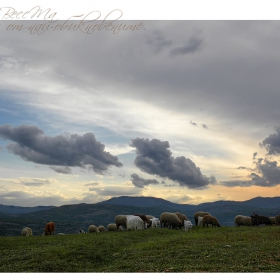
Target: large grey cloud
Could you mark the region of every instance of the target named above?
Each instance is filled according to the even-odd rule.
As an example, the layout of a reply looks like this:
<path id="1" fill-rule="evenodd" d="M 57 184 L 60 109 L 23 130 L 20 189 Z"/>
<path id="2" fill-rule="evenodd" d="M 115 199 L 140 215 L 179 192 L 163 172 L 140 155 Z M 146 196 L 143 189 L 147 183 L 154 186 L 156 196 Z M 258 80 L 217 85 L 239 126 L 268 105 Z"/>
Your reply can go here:
<path id="1" fill-rule="evenodd" d="M 279 118 L 279 93 L 278 89 L 279 75 L 279 62 L 278 47 L 280 40 L 277 32 L 280 28 L 280 21 L 212 21 L 145 21 L 145 30 L 137 32 L 123 33 L 115 35 L 104 32 L 97 32 L 88 36 L 80 32 L 46 32 L 41 36 L 36 36 L 23 32 L 17 32 L 17 37 L 11 32 L 1 32 L 1 45 L 14 62 L 13 81 L 18 79 L 24 83 L 21 78 L 22 70 L 26 75 L 25 80 L 39 71 L 45 75 L 40 77 L 40 85 L 48 85 L 49 81 L 71 88 L 86 88 L 93 93 L 99 89 L 106 93 L 111 92 L 120 99 L 126 97 L 150 103 L 175 112 L 187 112 L 191 114 L 202 112 L 202 116 L 215 116 L 225 127 L 228 123 L 232 126 L 253 124 L 263 130 L 266 125 L 274 126 Z M 12 67 L 10 62 L 2 73 L 2 84 L 9 88 L 9 80 L 5 73 Z M 194 35 L 194 30 L 200 30 L 203 35 L 203 41 L 198 35 Z M 171 49 L 175 55 L 171 58 L 169 54 Z"/>
<path id="2" fill-rule="evenodd" d="M 242 167 L 242 169 L 246 169 L 249 171 L 253 171 L 247 177 L 251 179 L 245 180 L 241 180 L 221 181 L 220 183 L 225 186 L 232 187 L 236 186 L 247 187 L 253 186 L 270 187 L 277 186 L 280 182 L 280 168 L 278 165 L 277 161 L 271 161 L 267 159 L 265 159 L 259 158 L 255 163 L 257 168 L 253 169 L 247 168 Z"/>
<path id="3" fill-rule="evenodd" d="M 131 173 L 132 183 L 133 183 L 135 187 L 142 188 L 143 188 L 148 185 L 151 184 L 159 184 L 159 181 L 155 179 L 145 179 L 141 177 L 137 174 L 133 173 L 132 175 Z"/>
<path id="4" fill-rule="evenodd" d="M 157 175 L 163 178 L 167 178 L 174 181 L 178 182 L 181 186 L 185 186 L 191 189 L 200 188 L 204 188 L 208 185 L 215 182 L 216 180 L 214 176 L 209 178 L 202 174 L 199 167 L 196 166 L 190 159 L 183 156 L 174 158 L 171 152 L 168 148 L 170 148 L 168 141 L 161 141 L 157 139 L 152 139 L 152 140 L 140 138 L 135 138 L 137 139 L 133 139 L 130 145 L 136 148 L 136 153 L 137 155 L 134 162 L 137 167 L 142 171 L 153 175 Z"/>
<path id="5" fill-rule="evenodd" d="M 59 135 L 57 136 L 45 136 L 42 130 L 34 126 L 22 125 L 17 127 L 13 127 L 10 125 L 2 125 L 0 128 L 0 137 L 4 139 L 13 141 L 15 143 L 8 144 L 7 147 L 9 151 L 19 156 L 26 161 L 31 161 L 40 164 L 50 165 L 54 171 L 62 173 L 70 173 L 69 167 L 75 167 L 88 168 L 93 170 L 97 173 L 102 174 L 111 166 L 121 167 L 122 163 L 118 161 L 118 158 L 105 151 L 105 145 L 95 139 L 94 133 L 86 133 L 81 136 L 76 134 L 72 134 L 68 136 Z M 63 166 L 66 168 L 59 168 L 56 166 Z"/>
<path id="6" fill-rule="evenodd" d="M 280 155 L 280 127 L 277 127 L 276 129 L 276 133 L 270 135 L 266 138 L 260 143 L 260 146 L 265 148 L 268 152 L 269 155 Z"/>

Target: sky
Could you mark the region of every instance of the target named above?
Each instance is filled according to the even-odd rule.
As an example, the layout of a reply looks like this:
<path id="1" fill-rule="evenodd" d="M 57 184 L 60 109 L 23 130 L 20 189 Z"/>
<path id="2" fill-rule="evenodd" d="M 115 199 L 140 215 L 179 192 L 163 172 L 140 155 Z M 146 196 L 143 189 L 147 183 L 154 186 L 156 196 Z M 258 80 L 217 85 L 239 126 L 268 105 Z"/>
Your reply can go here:
<path id="1" fill-rule="evenodd" d="M 280 174 L 280 96 L 279 92 L 280 62 L 279 50 L 280 40 L 280 22 L 276 20 L 119 20 L 119 10 L 111 14 L 111 26 L 95 29 L 94 24 L 101 24 L 101 20 L 89 22 L 90 18 L 78 27 L 81 17 L 74 21 L 57 20 L 58 16 L 50 12 L 46 20 L 11 20 L 11 11 L 1 8 L 0 14 L 0 204 L 22 206 L 52 205 L 56 206 L 81 203 L 95 203 L 119 196 L 151 196 L 168 200 L 175 203 L 194 204 L 223 200 L 244 201 L 258 196 L 267 197 L 279 196 Z"/>

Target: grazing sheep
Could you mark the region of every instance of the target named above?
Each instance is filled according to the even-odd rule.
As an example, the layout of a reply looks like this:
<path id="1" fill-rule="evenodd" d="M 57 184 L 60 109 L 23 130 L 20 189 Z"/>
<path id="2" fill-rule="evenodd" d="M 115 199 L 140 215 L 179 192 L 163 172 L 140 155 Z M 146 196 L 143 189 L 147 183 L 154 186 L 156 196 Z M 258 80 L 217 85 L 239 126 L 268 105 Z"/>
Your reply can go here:
<path id="1" fill-rule="evenodd" d="M 118 231 L 124 231 L 124 228 L 121 226 L 119 226 L 118 229 Z"/>
<path id="2" fill-rule="evenodd" d="M 126 225 L 127 215 L 117 215 L 115 218 L 115 223 L 117 227 L 118 230 L 119 226 L 124 226 L 122 227 L 126 228 Z"/>
<path id="3" fill-rule="evenodd" d="M 175 213 L 181 221 L 183 224 L 185 220 L 188 221 L 189 220 L 186 215 L 182 214 L 179 212 L 175 212 Z"/>
<path id="4" fill-rule="evenodd" d="M 85 231 L 81 229 L 79 231 L 80 234 L 85 233 Z"/>
<path id="5" fill-rule="evenodd" d="M 96 233 L 94 232 L 98 233 L 99 232 L 98 228 L 94 225 L 90 225 L 88 229 L 88 233 Z"/>
<path id="6" fill-rule="evenodd" d="M 26 228 L 23 228 L 21 234 L 22 232 L 22 236 L 32 236 L 33 234 L 32 229 L 28 227 L 24 227 Z"/>
<path id="7" fill-rule="evenodd" d="M 215 226 L 220 227 L 221 227 L 221 226 L 218 221 L 217 218 L 210 215 L 204 215 L 202 221 L 203 225 L 203 229 L 206 224 L 208 228 L 208 224 L 211 224 L 213 228 L 214 226 L 217 227 Z"/>
<path id="8" fill-rule="evenodd" d="M 50 222 L 45 225 L 43 236 L 44 235 L 54 235 L 55 229 L 55 224 L 52 222 Z"/>
<path id="9" fill-rule="evenodd" d="M 160 220 L 159 219 L 154 217 L 155 218 L 152 218 L 150 219 L 151 223 L 151 228 L 156 228 L 160 227 Z"/>
<path id="10" fill-rule="evenodd" d="M 118 231 L 124 231 L 123 227 L 121 226 L 119 226 L 118 229 Z"/>
<path id="11" fill-rule="evenodd" d="M 276 225 L 276 218 L 274 217 L 269 217 L 270 221 L 271 221 L 272 225 Z"/>
<path id="12" fill-rule="evenodd" d="M 146 217 L 150 220 L 154 218 L 156 218 L 152 215 L 146 215 Z"/>
<path id="13" fill-rule="evenodd" d="M 191 230 L 192 229 L 192 225 L 191 221 L 187 220 L 184 220 L 184 227 L 185 231 Z"/>
<path id="14" fill-rule="evenodd" d="M 252 221 L 250 217 L 249 216 L 237 215 L 235 218 L 235 225 L 238 226 L 252 226 Z"/>
<path id="15" fill-rule="evenodd" d="M 205 215 L 212 215 L 210 213 L 201 211 L 199 211 L 195 213 L 194 216 L 195 224 L 197 227 L 198 223 L 198 218 L 199 216 L 203 217 Z"/>
<path id="16" fill-rule="evenodd" d="M 277 215 L 276 217 L 275 215 L 276 225 L 280 225 L 280 215 Z"/>
<path id="17" fill-rule="evenodd" d="M 199 215 L 198 220 L 197 226 L 201 226 L 202 224 L 203 217 L 201 215 L 200 217 Z"/>
<path id="18" fill-rule="evenodd" d="M 102 225 L 98 226 L 99 233 L 100 232 L 105 232 L 106 230 L 104 226 Z"/>
<path id="19" fill-rule="evenodd" d="M 269 218 L 269 217 L 259 215 L 255 213 L 254 213 L 250 216 L 252 220 L 252 224 L 253 226 L 255 225 L 259 226 L 260 224 L 271 225 L 272 225 L 272 223 L 270 219 Z"/>
<path id="20" fill-rule="evenodd" d="M 175 228 L 179 227 L 180 229 L 183 225 L 181 221 L 175 213 L 167 212 L 163 212 L 160 217 L 160 221 L 161 227 Z"/>
<path id="21" fill-rule="evenodd" d="M 138 216 L 132 215 L 128 215 L 127 217 L 126 228 L 128 231 L 131 230 L 140 230 L 145 228 L 145 222 Z"/>
<path id="22" fill-rule="evenodd" d="M 117 231 L 117 227 L 115 223 L 111 223 L 107 225 L 107 230 L 110 231 Z"/>
<path id="23" fill-rule="evenodd" d="M 134 216 L 138 216 L 144 221 L 145 227 L 146 228 L 150 227 L 151 226 L 151 222 L 147 217 L 146 215 L 142 214 L 134 214 Z"/>

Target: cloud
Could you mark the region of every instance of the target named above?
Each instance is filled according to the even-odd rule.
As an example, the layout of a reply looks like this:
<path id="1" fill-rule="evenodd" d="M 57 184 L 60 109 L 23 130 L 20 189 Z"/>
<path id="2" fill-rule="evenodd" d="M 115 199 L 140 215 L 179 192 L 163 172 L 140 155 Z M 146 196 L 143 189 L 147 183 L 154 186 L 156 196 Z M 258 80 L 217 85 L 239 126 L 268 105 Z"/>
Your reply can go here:
<path id="1" fill-rule="evenodd" d="M 104 196 L 108 197 L 115 196 L 124 196 L 137 195 L 141 194 L 142 190 L 138 188 L 133 187 L 117 186 L 106 186 L 102 187 L 95 187 L 89 188 L 89 191 L 94 193 L 97 196 Z M 104 200 L 104 197 L 101 199 Z"/>
<path id="2" fill-rule="evenodd" d="M 172 57 L 180 55 L 185 55 L 187 54 L 196 52 L 200 49 L 203 42 L 203 40 L 202 39 L 197 37 L 197 35 L 192 35 L 194 36 L 191 36 L 187 44 L 181 47 L 173 48 L 170 52 L 170 56 Z"/>
<path id="3" fill-rule="evenodd" d="M 259 145 L 267 150 L 269 155 L 280 155 L 280 127 L 277 127 L 276 129 L 276 133 L 270 135 L 262 141 Z"/>
<path id="4" fill-rule="evenodd" d="M 0 179 L 0 181 L 9 182 L 16 184 L 32 187 L 34 186 L 38 187 L 41 186 L 48 185 L 52 184 L 56 182 L 56 180 L 51 178 L 47 179 L 37 178 L 20 178 L 16 179 Z"/>
<path id="5" fill-rule="evenodd" d="M 208 126 L 206 124 L 202 124 L 202 127 L 206 129 L 208 129 Z"/>
<path id="6" fill-rule="evenodd" d="M 99 182 L 91 182 L 93 183 L 88 183 L 84 185 L 86 186 L 99 186 L 102 184 Z"/>
<path id="7" fill-rule="evenodd" d="M 0 204 L 9 205 L 28 207 L 41 206 L 58 206 L 68 204 L 72 204 L 73 202 L 77 203 L 77 200 L 74 200 L 70 201 L 59 195 L 35 195 L 27 192 L 19 191 L 12 191 L 10 192 L 5 192 L 0 193 Z"/>
<path id="8" fill-rule="evenodd" d="M 137 167 L 142 171 L 153 175 L 157 175 L 163 178 L 168 178 L 179 183 L 182 186 L 186 186 L 191 189 L 204 188 L 209 184 L 214 183 L 216 180 L 214 176 L 208 178 L 202 174 L 199 168 L 189 159 L 183 156 L 174 158 L 170 155 L 172 154 L 168 148 L 170 147 L 168 141 L 161 141 L 157 139 L 152 139 L 152 140 L 140 138 L 137 138 L 132 141 L 130 145 L 136 148 L 136 153 L 137 155 L 134 162 Z"/>
<path id="9" fill-rule="evenodd" d="M 191 125 L 196 126 L 197 126 L 197 123 L 190 121 Z"/>
<path id="10" fill-rule="evenodd" d="M 256 159 L 257 153 L 256 151 L 253 155 L 253 159 Z"/>
<path id="11" fill-rule="evenodd" d="M 256 171 L 256 169 L 250 168 L 243 166 L 241 166 L 236 169 L 241 170 L 246 170 L 251 172 Z"/>
<path id="12" fill-rule="evenodd" d="M 248 175 L 248 177 L 252 179 L 248 180 L 240 180 L 224 181 L 220 182 L 222 185 L 230 187 L 239 186 L 244 187 L 255 186 L 268 187 L 272 187 L 277 185 L 280 184 L 280 169 L 277 165 L 277 161 L 270 161 L 266 159 L 259 158 L 257 162 L 256 163 L 256 169 L 250 169 L 256 171 Z M 241 168 L 244 169 L 250 170 L 249 168 Z"/>
<path id="13" fill-rule="evenodd" d="M 111 166 L 121 167 L 122 163 L 118 161 L 118 158 L 105 151 L 105 145 L 96 140 L 93 133 L 86 133 L 81 136 L 74 134 L 67 136 L 60 135 L 56 136 L 43 136 L 44 132 L 40 129 L 34 126 L 22 125 L 14 128 L 9 125 L 2 125 L 0 128 L 0 137 L 4 139 L 12 141 L 16 143 L 8 144 L 7 149 L 11 152 L 21 157 L 22 159 L 40 164 L 46 164 L 52 166 L 56 172 L 61 171 L 68 172 L 67 167 L 78 167 L 91 169 L 99 174 L 103 174 Z M 59 168 L 56 166 L 63 166 L 64 168 L 57 169 Z"/>
<path id="14" fill-rule="evenodd" d="M 240 169 L 246 169 L 247 171 L 247 167 L 241 166 L 236 169 L 242 170 Z"/>
<path id="15" fill-rule="evenodd" d="M 66 166 L 50 166 L 48 167 L 58 173 L 67 174 L 71 174 L 72 172 L 70 168 Z"/>
<path id="16" fill-rule="evenodd" d="M 253 185 L 253 184 L 252 180 L 230 180 L 228 181 L 221 181 L 220 184 L 227 187 L 234 187 L 238 186 L 243 187 L 249 187 Z"/>
<path id="17" fill-rule="evenodd" d="M 257 168 L 262 177 L 254 173 L 252 173 L 252 179 L 255 183 L 256 185 L 263 186 L 274 186 L 280 184 L 280 169 L 277 165 L 277 161 L 270 161 L 266 159 L 265 159 L 263 165 L 261 161 L 257 163 Z"/>
<path id="18" fill-rule="evenodd" d="M 134 173 L 132 175 L 131 173 L 132 183 L 133 183 L 135 187 L 142 188 L 143 188 L 148 185 L 151 184 L 159 184 L 159 182 L 155 179 L 145 179 Z"/>
<path id="19" fill-rule="evenodd" d="M 172 45 L 172 40 L 169 40 L 165 39 L 165 37 L 162 31 L 158 30 L 154 30 L 150 36 L 146 41 L 146 45 L 147 44 L 153 47 L 155 53 L 159 53 L 163 49 L 167 47 Z"/>

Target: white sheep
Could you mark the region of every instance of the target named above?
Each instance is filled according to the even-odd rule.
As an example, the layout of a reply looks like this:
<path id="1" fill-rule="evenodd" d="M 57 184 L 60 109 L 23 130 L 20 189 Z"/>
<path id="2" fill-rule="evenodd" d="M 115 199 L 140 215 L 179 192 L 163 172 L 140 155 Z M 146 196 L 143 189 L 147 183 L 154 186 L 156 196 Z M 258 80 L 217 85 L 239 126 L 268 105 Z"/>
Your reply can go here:
<path id="1" fill-rule="evenodd" d="M 240 226 L 252 226 L 252 221 L 250 217 L 249 216 L 237 215 L 234 220 L 235 220 L 235 225 L 239 227 Z"/>
<path id="2" fill-rule="evenodd" d="M 128 231 L 131 230 L 140 230 L 145 228 L 145 225 L 143 220 L 138 216 L 136 216 L 128 215 L 127 218 L 126 224 L 126 228 Z"/>
<path id="3" fill-rule="evenodd" d="M 196 219 L 198 219 L 197 226 L 202 226 L 202 222 L 203 218 L 204 217 L 200 216 Z"/>
<path id="4" fill-rule="evenodd" d="M 63 233 L 59 233 L 56 235 L 66 235 Z"/>
<path id="5" fill-rule="evenodd" d="M 156 228 L 160 227 L 160 220 L 159 219 L 154 217 L 155 218 L 152 218 L 150 219 L 151 223 L 151 228 Z"/>
<path id="6" fill-rule="evenodd" d="M 185 231 L 191 230 L 192 229 L 192 225 L 191 221 L 187 220 L 184 220 L 184 227 Z"/>
<path id="7" fill-rule="evenodd" d="M 81 234 L 85 233 L 85 231 L 81 229 L 79 231 L 80 235 Z"/>
<path id="8" fill-rule="evenodd" d="M 28 227 L 24 227 L 26 228 L 23 228 L 21 234 L 22 232 L 22 236 L 32 236 L 33 234 L 32 229 Z"/>

